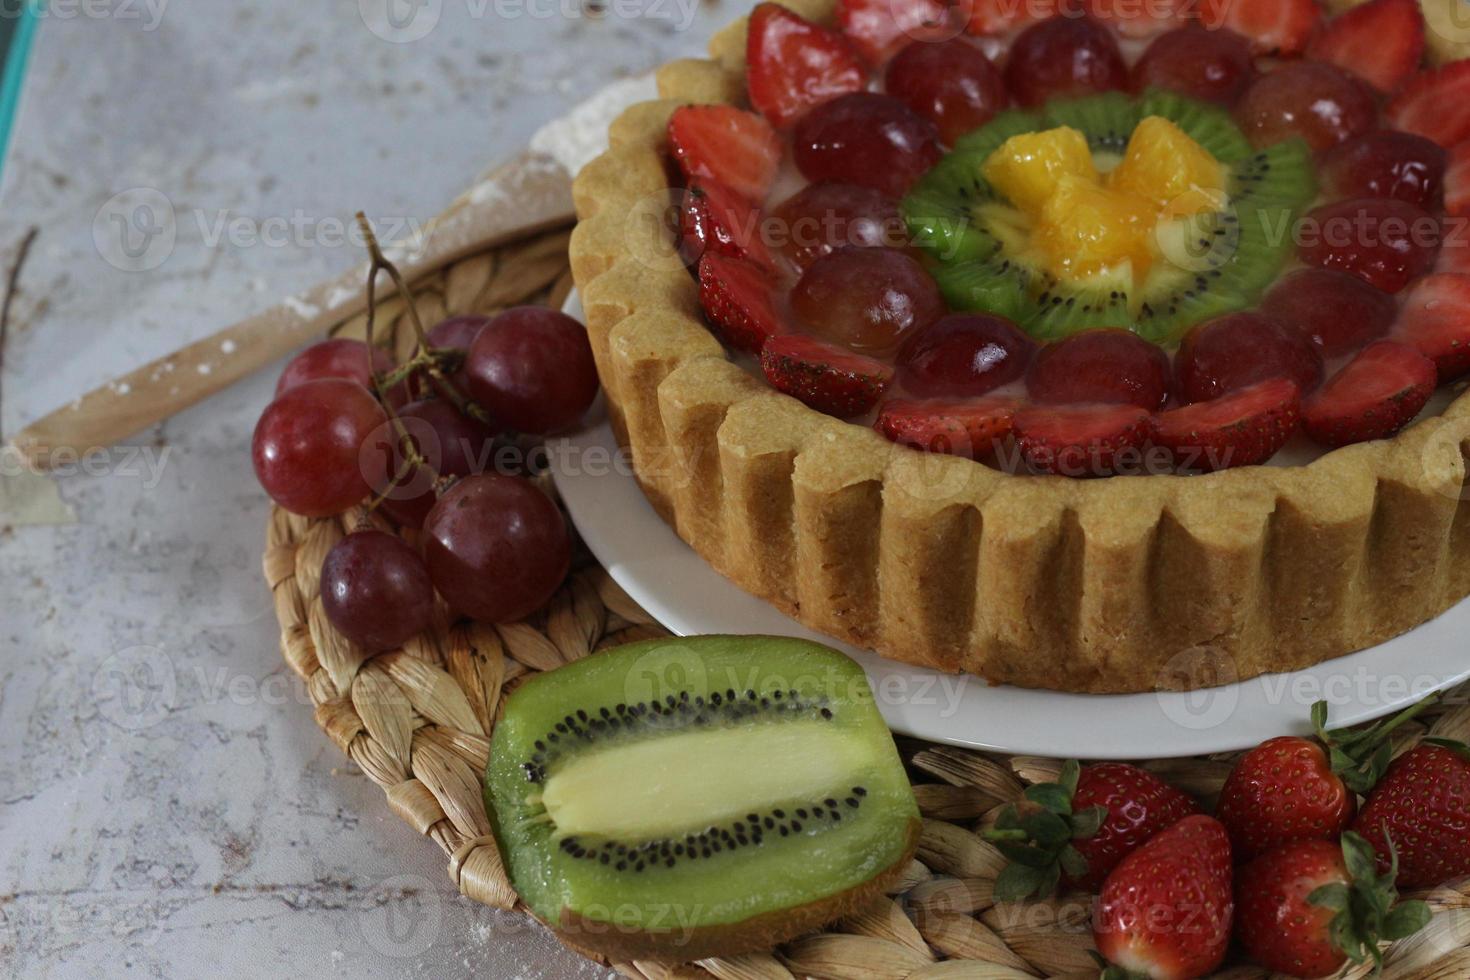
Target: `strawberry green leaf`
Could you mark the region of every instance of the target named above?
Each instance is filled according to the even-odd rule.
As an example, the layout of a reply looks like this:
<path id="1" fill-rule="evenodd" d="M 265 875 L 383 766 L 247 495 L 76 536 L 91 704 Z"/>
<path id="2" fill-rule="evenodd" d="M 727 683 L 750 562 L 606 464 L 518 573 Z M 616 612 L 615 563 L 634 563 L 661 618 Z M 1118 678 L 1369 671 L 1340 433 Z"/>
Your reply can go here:
<path id="1" fill-rule="evenodd" d="M 1401 903 L 1385 917 L 1381 932 L 1381 938 L 1391 941 L 1402 939 L 1414 934 L 1427 925 L 1432 917 L 1432 911 L 1426 902 L 1416 900 Z"/>

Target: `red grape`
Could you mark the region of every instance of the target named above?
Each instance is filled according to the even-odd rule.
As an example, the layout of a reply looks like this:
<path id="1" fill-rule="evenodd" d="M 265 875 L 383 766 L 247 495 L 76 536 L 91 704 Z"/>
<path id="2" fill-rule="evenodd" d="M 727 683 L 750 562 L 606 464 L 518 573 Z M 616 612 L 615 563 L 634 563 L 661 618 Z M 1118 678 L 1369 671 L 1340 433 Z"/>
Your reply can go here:
<path id="1" fill-rule="evenodd" d="M 338 378 L 322 378 L 289 388 L 267 407 L 257 423 L 252 440 L 252 460 L 257 478 L 270 497 L 287 511 L 311 518 L 335 515 L 364 499 L 379 475 L 365 472 L 361 458 L 383 458 L 384 452 L 363 451 L 370 440 L 382 440 L 387 418 L 382 408 L 360 383 Z"/>
<path id="2" fill-rule="evenodd" d="M 450 382 L 462 396 L 468 397 L 468 379 L 464 369 L 464 361 L 467 357 L 469 348 L 482 329 L 491 322 L 491 318 L 483 315 L 467 314 L 446 318 L 427 330 L 426 335 L 429 347 L 438 350 L 449 350 L 458 352 L 461 358 L 459 366 L 449 375 Z M 429 394 L 429 387 L 423 384 L 416 384 L 416 391 L 423 396 Z M 426 380 L 435 388 L 441 387 L 426 375 L 422 380 Z"/>
<path id="3" fill-rule="evenodd" d="M 1298 232 L 1299 255 L 1306 264 L 1347 272 L 1388 293 L 1397 293 L 1415 278 L 1431 270 L 1439 253 L 1442 235 L 1441 221 L 1413 204 L 1385 198 L 1360 198 L 1326 205 L 1308 213 Z"/>
<path id="4" fill-rule="evenodd" d="M 1332 270 L 1311 268 L 1296 271 L 1279 280 L 1262 299 L 1261 311 L 1311 337 L 1327 359 L 1348 353 L 1386 334 L 1396 318 L 1397 305 L 1393 297 L 1349 274 Z"/>
<path id="5" fill-rule="evenodd" d="M 1007 319 L 997 316 L 970 314 L 950 314 L 912 335 L 898 356 L 898 379 L 908 393 L 921 397 L 979 396 L 1021 377 L 1036 350 L 1036 343 Z"/>
<path id="6" fill-rule="evenodd" d="M 556 505 L 531 483 L 518 477 L 489 473 L 467 477 L 450 488 L 438 501 L 424 522 L 424 549 L 431 581 L 452 608 L 464 615 L 487 622 L 502 623 L 520 620 L 546 604 L 560 587 L 570 567 L 571 545 L 566 523 Z"/>
<path id="7" fill-rule="evenodd" d="M 935 126 L 895 97 L 869 92 L 847 94 L 812 109 L 798 121 L 793 134 L 793 159 L 799 171 L 809 180 L 836 180 L 870 187 L 892 197 L 902 197 L 915 180 L 937 163 L 942 155 Z"/>
<path id="8" fill-rule="evenodd" d="M 1399 131 L 1385 130 L 1363 136 L 1334 148 L 1322 162 L 1321 176 L 1323 184 L 1341 198 L 1380 197 L 1402 200 L 1428 210 L 1437 209 L 1442 199 L 1447 163 L 1447 152 L 1435 142 L 1419 135 Z"/>
<path id="9" fill-rule="evenodd" d="M 1288 64 L 1256 80 L 1245 92 L 1236 108 L 1236 116 L 1245 134 L 1256 147 L 1263 148 L 1293 137 L 1301 137 L 1318 152 L 1373 129 L 1377 122 L 1377 106 L 1371 90 L 1356 77 L 1333 65 L 1322 62 L 1301 61 Z"/>
<path id="10" fill-rule="evenodd" d="M 1234 104 L 1256 75 L 1249 41 L 1229 29 L 1208 29 L 1193 25 L 1161 34 L 1146 49 L 1133 70 L 1133 86 L 1140 91 L 1153 87 L 1170 90 L 1192 98 L 1228 106 Z"/>
<path id="11" fill-rule="evenodd" d="M 1296 383 L 1303 394 L 1311 392 L 1320 384 L 1323 372 L 1322 356 L 1308 337 L 1261 313 L 1236 313 L 1219 317 L 1196 326 L 1185 337 L 1176 356 L 1175 367 L 1178 393 L 1186 403 L 1206 401 L 1265 380 L 1285 378 Z"/>
<path id="12" fill-rule="evenodd" d="M 790 294 L 791 306 L 798 319 L 815 334 L 857 352 L 882 357 L 894 353 L 908 334 L 939 319 L 947 310 L 937 285 L 917 261 L 902 252 L 884 248 L 854 248 L 848 247 L 817 259 L 800 278 Z"/>
<path id="13" fill-rule="evenodd" d="M 772 217 L 783 238 L 777 244 L 781 251 L 799 270 L 803 270 L 818 258 L 844 246 L 869 247 L 879 246 L 902 247 L 907 243 L 907 229 L 896 201 L 873 189 L 847 183 L 820 182 L 808 185 L 774 209 Z"/>
<path id="14" fill-rule="evenodd" d="M 430 626 L 434 605 L 434 592 L 423 558 L 397 536 L 376 530 L 361 530 L 347 535 L 328 552 L 321 571 L 321 596 L 325 614 L 335 628 L 369 653 L 395 649 Z"/>
<path id="15" fill-rule="evenodd" d="M 599 382 L 586 330 L 569 316 L 543 307 L 517 307 L 500 314 L 475 339 L 465 364 L 471 395 L 494 419 L 512 430 L 544 435 L 573 426 L 585 413 L 596 397 Z"/>
<path id="16" fill-rule="evenodd" d="M 495 433 L 489 426 L 467 417 L 446 399 L 429 399 L 411 402 L 399 412 L 400 420 L 418 452 L 433 470 L 442 476 L 462 477 L 488 469 L 492 464 L 492 450 Z"/>
<path id="17" fill-rule="evenodd" d="M 1124 329 L 1089 329 L 1043 347 L 1032 364 L 1027 379 L 1028 392 L 1033 400 L 1045 404 L 1107 403 L 1132 404 L 1150 411 L 1157 410 L 1169 396 L 1170 368 L 1168 357 L 1162 349 Z"/>
<path id="18" fill-rule="evenodd" d="M 416 469 L 404 485 L 395 489 L 382 499 L 380 507 L 399 527 L 419 529 L 437 500 L 437 495 L 431 477 Z"/>
<path id="19" fill-rule="evenodd" d="M 383 375 L 393 370 L 395 363 L 389 352 L 380 348 L 370 348 L 362 341 L 344 338 L 332 338 L 312 345 L 299 353 L 288 363 L 278 381 L 276 388 L 276 396 L 302 383 L 323 378 L 336 378 L 355 381 L 376 395 L 377 391 L 373 375 Z M 396 406 L 408 401 L 406 387 L 400 384 L 389 390 L 390 402 Z"/>
<path id="20" fill-rule="evenodd" d="M 1014 99 L 1023 106 L 1036 106 L 1053 99 L 1079 96 L 1127 87 L 1128 71 L 1114 36 L 1091 18 L 1060 15 L 1028 27 L 1013 41 L 1005 71 L 1007 85 Z"/>
<path id="21" fill-rule="evenodd" d="M 885 90 L 936 125 L 943 142 L 952 146 L 958 138 L 986 123 L 1008 103 L 1008 95 L 1002 75 L 979 48 L 959 38 L 936 43 L 920 41 L 908 45 L 889 63 L 885 76 Z"/>

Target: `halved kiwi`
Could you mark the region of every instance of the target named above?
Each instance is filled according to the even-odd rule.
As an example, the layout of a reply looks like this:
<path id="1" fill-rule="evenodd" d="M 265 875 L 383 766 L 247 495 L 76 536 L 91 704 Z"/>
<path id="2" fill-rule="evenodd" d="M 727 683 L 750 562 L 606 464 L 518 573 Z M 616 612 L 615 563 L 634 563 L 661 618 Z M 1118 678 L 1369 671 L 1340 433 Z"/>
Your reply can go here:
<path id="1" fill-rule="evenodd" d="M 509 698 L 492 740 L 485 794 L 497 841 L 514 888 L 535 915 L 576 944 L 616 958 L 649 956 L 681 961 L 768 948 L 868 904 L 901 872 L 916 847 L 920 824 L 914 796 L 860 666 L 839 653 L 808 641 L 763 637 L 702 637 L 651 641 L 595 655 L 529 680 Z"/>
<path id="2" fill-rule="evenodd" d="M 930 256 L 935 277 L 952 308 L 1010 316 L 1038 338 L 1053 339 L 1089 327 L 1116 326 L 1130 328 L 1160 343 L 1172 343 L 1195 322 L 1252 305 L 1289 259 L 1291 223 L 1316 192 L 1310 149 L 1295 140 L 1256 153 L 1226 111 L 1167 92 L 1151 90 L 1138 99 L 1116 92 L 1051 103 L 1041 112 L 1008 111 L 960 140 L 953 152 L 923 178 L 904 202 L 904 213 L 917 244 Z M 1143 282 L 1097 280 L 1075 283 L 1058 280 L 1029 255 L 1025 236 L 1009 226 L 1003 214 L 1011 210 L 981 176 L 982 164 L 1007 138 L 1022 133 L 1066 124 L 1084 133 L 1095 154 L 1122 154 L 1137 123 L 1153 114 L 1171 120 L 1230 169 L 1228 210 L 1182 218 L 1160 228 L 1161 256 Z"/>

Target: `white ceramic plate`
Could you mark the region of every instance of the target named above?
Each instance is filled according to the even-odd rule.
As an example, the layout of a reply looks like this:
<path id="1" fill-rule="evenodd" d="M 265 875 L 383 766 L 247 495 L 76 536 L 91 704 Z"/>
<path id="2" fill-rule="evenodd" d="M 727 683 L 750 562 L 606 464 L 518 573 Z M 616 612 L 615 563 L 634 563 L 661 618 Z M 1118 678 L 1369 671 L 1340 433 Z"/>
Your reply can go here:
<path id="1" fill-rule="evenodd" d="M 1292 674 L 1274 675 L 1197 692 L 1124 695 L 1082 695 L 989 686 L 982 680 L 909 667 L 845 645 L 809 629 L 725 579 L 676 536 L 645 500 L 599 407 L 585 430 L 548 444 L 556 484 L 585 542 L 619 585 L 669 629 L 680 635 L 719 633 L 787 635 L 814 639 L 844 650 L 864 665 L 886 720 L 894 730 L 933 741 L 1003 752 L 1092 759 L 1152 758 L 1193 755 L 1246 748 L 1274 735 L 1309 731 L 1308 712 L 1313 701 L 1328 700 L 1333 725 L 1368 721 L 1470 677 L 1470 599 L 1457 605 L 1439 618 L 1385 644 Z M 583 313 L 574 293 L 566 312 L 580 319 Z"/>

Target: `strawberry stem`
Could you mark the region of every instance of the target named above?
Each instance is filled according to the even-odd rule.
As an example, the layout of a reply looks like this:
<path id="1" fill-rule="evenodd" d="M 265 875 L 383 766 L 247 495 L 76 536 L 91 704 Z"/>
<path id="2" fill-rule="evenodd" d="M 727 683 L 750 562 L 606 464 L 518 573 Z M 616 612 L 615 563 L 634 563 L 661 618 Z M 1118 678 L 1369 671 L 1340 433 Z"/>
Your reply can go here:
<path id="1" fill-rule="evenodd" d="M 1437 701 L 1437 695 L 1431 695 L 1393 716 L 1364 729 L 1326 729 L 1328 706 L 1325 701 L 1317 701 L 1312 708 L 1312 719 L 1317 736 L 1328 750 L 1332 769 L 1349 789 L 1365 795 L 1381 778 L 1392 758 L 1392 746 L 1389 737 L 1394 731 Z"/>

